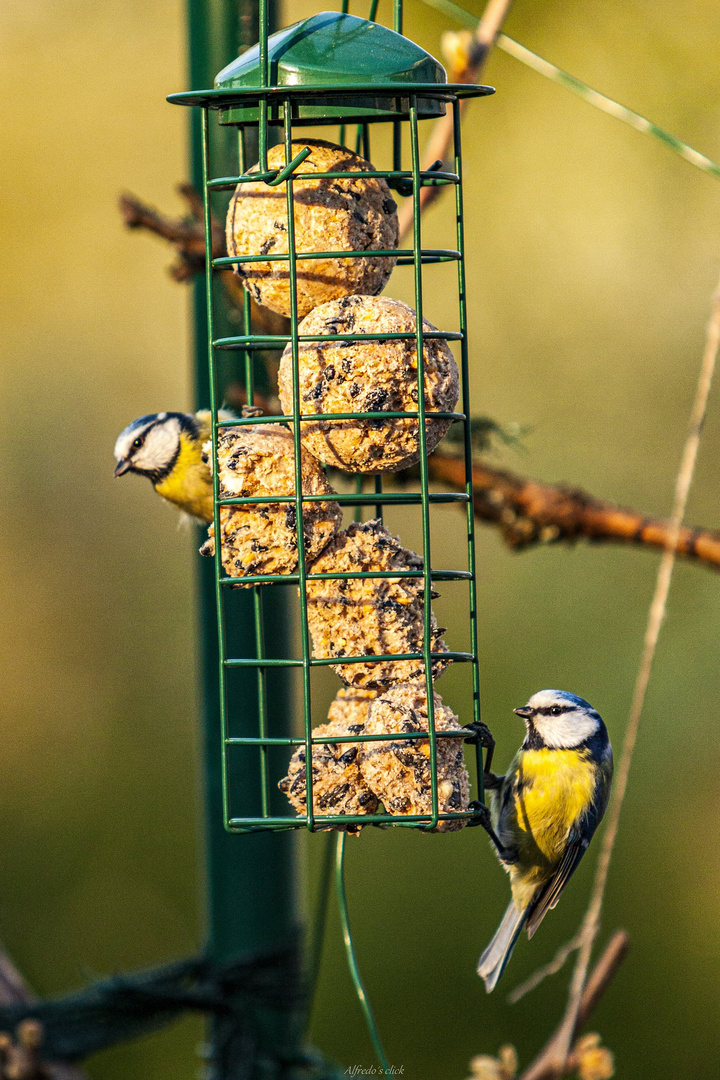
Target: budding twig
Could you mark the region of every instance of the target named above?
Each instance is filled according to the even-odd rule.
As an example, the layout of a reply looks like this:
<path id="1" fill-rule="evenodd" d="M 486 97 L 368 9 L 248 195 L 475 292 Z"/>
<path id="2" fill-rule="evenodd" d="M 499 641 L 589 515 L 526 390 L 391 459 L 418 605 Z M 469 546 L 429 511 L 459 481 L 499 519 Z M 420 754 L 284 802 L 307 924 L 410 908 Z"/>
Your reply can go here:
<path id="1" fill-rule="evenodd" d="M 615 976 L 629 949 L 629 938 L 625 930 L 618 930 L 613 936 L 591 973 L 583 992 L 570 1037 L 572 1041 L 588 1020 Z M 566 1049 L 561 1061 L 558 1055 L 558 1042 L 564 1037 L 562 1022 L 559 1028 L 535 1060 L 521 1075 L 517 1080 L 557 1080 L 575 1070 L 577 1063 Z"/>
<path id="2" fill-rule="evenodd" d="M 459 50 L 453 58 L 453 63 L 447 80 L 452 83 L 472 83 L 478 80 L 511 7 L 512 0 L 489 0 L 467 49 Z M 421 170 L 427 170 L 438 160 L 445 161 L 449 153 L 453 138 L 453 113 L 449 110 L 435 124 L 424 152 Z M 413 200 L 408 198 L 398 211 L 399 236 L 401 242 L 413 226 Z M 441 186 L 421 187 L 419 197 L 421 210 L 425 209 L 445 189 Z M 460 102 L 461 113 L 468 106 L 467 99 Z"/>

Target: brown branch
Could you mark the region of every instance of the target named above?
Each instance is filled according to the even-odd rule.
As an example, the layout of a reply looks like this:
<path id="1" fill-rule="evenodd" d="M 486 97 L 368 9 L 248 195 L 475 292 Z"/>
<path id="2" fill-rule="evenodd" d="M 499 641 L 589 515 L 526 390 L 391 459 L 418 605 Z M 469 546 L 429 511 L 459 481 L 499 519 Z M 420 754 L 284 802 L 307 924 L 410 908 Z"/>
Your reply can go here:
<path id="1" fill-rule="evenodd" d="M 472 83 L 478 80 L 510 9 L 513 0 L 489 0 L 474 35 L 468 34 L 459 39 L 467 46 L 458 50 L 449 71 L 448 80 L 452 83 Z M 424 152 L 420 169 L 428 171 L 439 159 L 445 165 L 453 139 L 453 112 L 449 110 L 435 124 Z M 399 210 L 398 216 L 400 244 L 413 226 L 413 201 L 409 197 Z M 444 191 L 444 186 L 421 187 L 419 194 L 421 212 Z M 468 99 L 460 102 L 461 113 L 468 106 Z"/>
<path id="2" fill-rule="evenodd" d="M 205 270 L 205 244 L 202 200 L 191 184 L 181 182 L 176 189 L 188 204 L 189 214 L 182 218 L 173 218 L 158 211 L 131 194 L 120 195 L 119 206 L 126 225 L 130 228 L 147 230 L 170 242 L 176 249 L 178 257 L 176 262 L 170 269 L 171 276 L 177 281 L 187 281 Z M 227 254 L 223 225 L 213 219 L 212 226 L 212 239 L 213 257 L 221 257 Z"/>
<path id="3" fill-rule="evenodd" d="M 119 200 L 119 208 L 128 228 L 146 230 L 170 242 L 176 248 L 178 259 L 169 269 L 170 274 L 177 282 L 187 282 L 205 271 L 205 247 L 202 200 L 192 184 L 182 183 L 176 188 L 189 204 L 190 215 L 182 218 L 174 218 L 157 211 L 132 194 L 123 194 Z M 252 322 L 256 332 L 264 334 L 287 334 L 289 330 L 289 319 L 260 306 L 251 297 Z M 234 307 L 242 310 L 246 294 L 240 278 L 230 269 L 219 272 L 222 282 Z M 217 259 L 227 256 L 226 238 L 223 225 L 212 217 L 212 256 Z"/>
<path id="4" fill-rule="evenodd" d="M 645 515 L 596 498 L 577 488 L 539 483 L 476 460 L 473 469 L 473 498 L 476 517 L 499 528 L 507 545 L 517 550 L 543 543 L 589 541 L 626 543 L 666 551 L 673 532 L 669 521 Z M 191 218 L 174 219 L 149 207 L 134 196 L 126 195 L 120 199 L 121 210 L 129 227 L 146 229 L 171 242 L 178 250 L 179 260 L 170 272 L 178 280 L 187 280 L 204 269 L 204 246 L 201 203 L 197 192 L 187 183 L 178 188 L 189 203 Z M 720 531 L 685 526 L 678 531 L 675 554 L 720 569 Z M 459 490 L 465 489 L 464 464 L 461 458 L 445 453 L 436 453 L 429 460 L 430 476 L 435 480 Z M 259 333 L 280 334 L 287 333 L 288 320 L 251 302 L 253 325 Z M 240 279 L 230 271 L 223 271 L 221 277 L 232 302 L 238 307 L 242 306 L 244 291 Z M 221 224 L 213 221 L 213 257 L 226 255 L 225 239 Z M 228 405 L 238 408 L 246 401 L 239 388 L 230 387 Z M 493 8 L 496 27 L 502 10 L 506 10 L 506 0 L 491 0 L 485 14 Z M 422 191 L 443 190 L 429 188 Z"/>
<path id="5" fill-rule="evenodd" d="M 481 461 L 476 461 L 473 467 L 473 500 L 475 517 L 498 526 L 507 545 L 517 550 L 538 544 L 564 541 L 572 543 L 582 539 L 598 542 L 628 543 L 665 551 L 674 537 L 671 521 L 665 519 L 650 517 L 596 498 L 578 488 L 539 483 L 503 470 L 496 469 Z M 678 531 L 674 549 L 676 554 L 720 569 L 720 532 L 685 526 Z M 464 461 L 458 457 L 437 453 L 429 458 L 430 477 L 459 491 L 465 488 Z"/>
<path id="6" fill-rule="evenodd" d="M 592 971 L 584 990 L 571 1037 L 572 1041 L 591 1016 L 615 976 L 629 949 L 629 937 L 623 929 L 615 933 Z M 517 1080 L 556 1080 L 575 1071 L 578 1063 L 572 1051 L 564 1063 L 559 1066 L 557 1054 L 559 1040 L 563 1037 L 562 1023 L 551 1039 L 535 1060 L 521 1075 Z"/>

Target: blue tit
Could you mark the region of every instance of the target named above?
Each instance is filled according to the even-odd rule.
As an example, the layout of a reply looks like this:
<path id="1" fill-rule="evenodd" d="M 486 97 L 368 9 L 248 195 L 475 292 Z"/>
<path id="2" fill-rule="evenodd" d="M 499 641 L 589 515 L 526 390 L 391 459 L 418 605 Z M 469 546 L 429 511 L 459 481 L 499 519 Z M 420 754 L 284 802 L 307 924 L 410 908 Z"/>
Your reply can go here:
<path id="1" fill-rule="evenodd" d="M 613 770 L 612 750 L 605 725 L 599 714 L 584 699 L 564 691 L 548 689 L 532 695 L 526 706 L 513 710 L 526 721 L 526 736 L 505 777 L 486 772 L 485 781 L 491 796 L 491 813 L 481 821 L 491 837 L 502 865 L 510 875 L 512 898 L 497 932 L 479 959 L 478 972 L 490 993 L 502 974 L 523 928 L 531 939 L 547 912 L 555 907 L 564 888 L 576 868 L 604 814 L 608 802 Z"/>
<path id="2" fill-rule="evenodd" d="M 203 446 L 211 439 L 211 412 L 200 411 L 195 414 L 164 412 L 140 417 L 125 428 L 116 441 L 114 455 L 118 463 L 115 470 L 116 478 L 131 471 L 148 477 L 157 493 L 183 511 L 191 516 L 207 522 L 213 520 L 213 488 L 210 468 L 203 456 Z M 221 420 L 234 419 L 231 413 L 221 410 L 219 416 Z"/>

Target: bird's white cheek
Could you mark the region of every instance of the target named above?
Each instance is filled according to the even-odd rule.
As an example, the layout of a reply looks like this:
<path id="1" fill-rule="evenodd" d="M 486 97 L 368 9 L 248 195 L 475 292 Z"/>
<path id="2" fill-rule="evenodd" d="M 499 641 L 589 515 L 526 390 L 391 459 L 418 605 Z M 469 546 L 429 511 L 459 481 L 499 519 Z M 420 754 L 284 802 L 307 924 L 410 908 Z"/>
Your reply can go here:
<path id="1" fill-rule="evenodd" d="M 534 721 L 534 726 L 547 746 L 555 749 L 568 749 L 579 745 L 594 734 L 598 728 L 597 721 L 592 717 L 580 715 L 575 712 L 558 717 L 551 717 L 535 716 Z"/>
<path id="2" fill-rule="evenodd" d="M 163 468 L 172 461 L 177 451 L 179 443 L 179 430 L 175 424 L 165 424 L 154 428 L 148 435 L 146 442 L 133 457 L 133 464 L 139 469 L 149 471 Z"/>

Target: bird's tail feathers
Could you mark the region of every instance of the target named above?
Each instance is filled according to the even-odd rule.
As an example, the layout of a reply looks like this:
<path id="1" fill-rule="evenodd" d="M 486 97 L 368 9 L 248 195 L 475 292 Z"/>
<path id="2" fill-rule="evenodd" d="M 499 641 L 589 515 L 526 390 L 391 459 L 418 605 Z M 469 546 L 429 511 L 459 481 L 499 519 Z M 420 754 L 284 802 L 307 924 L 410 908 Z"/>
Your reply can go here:
<path id="1" fill-rule="evenodd" d="M 478 963 L 477 973 L 485 982 L 486 991 L 490 993 L 495 987 L 509 960 L 527 917 L 527 909 L 521 911 L 516 908 L 515 903 L 511 901 L 495 934 L 488 946 L 482 954 Z"/>

